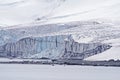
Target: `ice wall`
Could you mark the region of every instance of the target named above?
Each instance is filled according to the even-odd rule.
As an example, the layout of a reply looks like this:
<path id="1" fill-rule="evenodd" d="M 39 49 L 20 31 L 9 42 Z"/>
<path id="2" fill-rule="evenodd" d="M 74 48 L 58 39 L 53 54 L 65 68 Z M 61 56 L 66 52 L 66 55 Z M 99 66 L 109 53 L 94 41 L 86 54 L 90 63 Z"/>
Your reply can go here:
<path id="1" fill-rule="evenodd" d="M 90 43 L 84 44 L 86 43 L 80 43 L 76 42 L 72 39 L 71 35 L 58 35 L 54 36 L 38 37 L 29 37 L 21 39 L 19 41 L 12 43 L 8 43 L 2 46 L 0 46 L 0 56 L 3 57 L 21 58 L 40 58 L 44 57 L 49 58 L 56 58 L 73 59 L 83 59 L 90 56 L 100 53 L 110 48 L 111 48 L 111 46 L 106 44 L 96 43 Z"/>

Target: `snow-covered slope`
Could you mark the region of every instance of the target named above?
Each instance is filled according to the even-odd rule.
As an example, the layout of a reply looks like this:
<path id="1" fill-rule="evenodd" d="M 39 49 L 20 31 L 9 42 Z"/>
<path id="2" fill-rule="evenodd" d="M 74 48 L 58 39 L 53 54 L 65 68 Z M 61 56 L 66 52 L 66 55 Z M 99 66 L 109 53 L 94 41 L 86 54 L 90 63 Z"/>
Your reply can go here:
<path id="1" fill-rule="evenodd" d="M 65 1 L 63 0 L 0 0 L 0 14 L 1 22 L 0 22 L 1 24 L 12 25 L 21 24 L 28 23 L 32 22 L 36 20 L 41 20 L 42 18 L 46 18 L 52 15 L 53 11 L 58 7 Z"/>
<path id="2" fill-rule="evenodd" d="M 8 24 L 9 26 L 14 25 L 28 23 L 38 23 L 36 22 L 45 23 L 51 23 L 66 22 L 73 21 L 86 20 L 91 19 L 102 18 L 109 19 L 107 18 L 114 19 L 112 18 L 116 19 L 114 20 L 119 19 L 120 15 L 119 17 L 120 10 L 119 5 L 120 1 L 118 0 L 73 0 L 75 1 L 71 0 L 11 0 L 13 1 L 7 0 L 0 0 L 0 25 L 3 25 L 5 28 Z"/>

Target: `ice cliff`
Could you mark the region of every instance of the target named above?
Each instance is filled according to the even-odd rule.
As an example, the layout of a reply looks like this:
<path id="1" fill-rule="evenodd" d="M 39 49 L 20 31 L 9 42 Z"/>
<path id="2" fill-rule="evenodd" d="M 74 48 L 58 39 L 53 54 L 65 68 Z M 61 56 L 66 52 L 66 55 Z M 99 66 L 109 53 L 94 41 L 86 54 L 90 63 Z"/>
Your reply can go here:
<path id="1" fill-rule="evenodd" d="M 87 44 L 75 42 L 70 36 L 60 35 L 57 36 L 53 36 L 39 37 L 32 37 L 24 38 L 14 43 L 8 43 L 0 47 L 0 55 L 1 57 L 16 58 L 41 58 L 43 57 L 56 59 L 57 58 L 78 59 L 83 59 L 90 56 L 100 53 L 112 47 L 106 44 L 94 43 L 89 43 Z"/>
<path id="2" fill-rule="evenodd" d="M 58 58 L 67 59 L 84 59 L 91 56 L 101 53 L 111 48 L 112 47 L 111 45 L 107 43 L 103 43 L 102 41 L 115 38 L 119 38 L 120 31 L 119 28 L 114 28 L 113 25 L 107 24 L 103 22 L 91 21 L 80 21 L 82 22 L 77 21 L 77 22 L 62 23 L 54 24 L 48 24 L 42 25 L 38 24 L 20 25 L 15 26 L 6 28 L 0 30 L 0 57 L 17 58 L 50 58 L 54 59 Z"/>

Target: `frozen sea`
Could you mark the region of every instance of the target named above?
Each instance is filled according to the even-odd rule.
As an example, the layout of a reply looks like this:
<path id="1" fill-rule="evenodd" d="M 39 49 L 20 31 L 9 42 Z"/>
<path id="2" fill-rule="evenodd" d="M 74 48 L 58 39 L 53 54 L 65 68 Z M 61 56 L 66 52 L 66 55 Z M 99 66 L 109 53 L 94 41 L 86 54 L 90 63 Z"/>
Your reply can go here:
<path id="1" fill-rule="evenodd" d="M 72 65 L 74 66 L 66 65 L 54 65 L 56 66 L 48 65 L 41 65 L 25 64 L 0 64 L 0 80 L 119 80 L 120 78 L 120 67 L 102 67 L 86 66 L 80 66 Z"/>

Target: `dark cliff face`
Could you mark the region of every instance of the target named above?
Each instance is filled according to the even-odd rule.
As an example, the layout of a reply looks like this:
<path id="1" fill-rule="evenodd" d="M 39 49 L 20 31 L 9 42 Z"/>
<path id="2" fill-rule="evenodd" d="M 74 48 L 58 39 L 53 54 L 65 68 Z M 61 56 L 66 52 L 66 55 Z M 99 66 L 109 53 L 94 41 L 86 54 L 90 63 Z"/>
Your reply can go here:
<path id="1" fill-rule="evenodd" d="M 87 44 L 75 42 L 74 40 L 69 37 L 71 36 L 59 35 L 58 36 L 54 36 L 38 37 L 34 37 L 34 38 L 32 37 L 24 38 L 14 43 L 8 43 L 0 47 L 0 56 L 3 57 L 22 58 L 40 58 L 44 57 L 51 58 L 56 58 L 73 59 L 83 59 L 88 57 L 102 52 L 110 48 L 111 48 L 111 46 L 106 44 L 94 43 L 89 43 Z M 69 40 L 64 40 L 67 38 Z"/>

